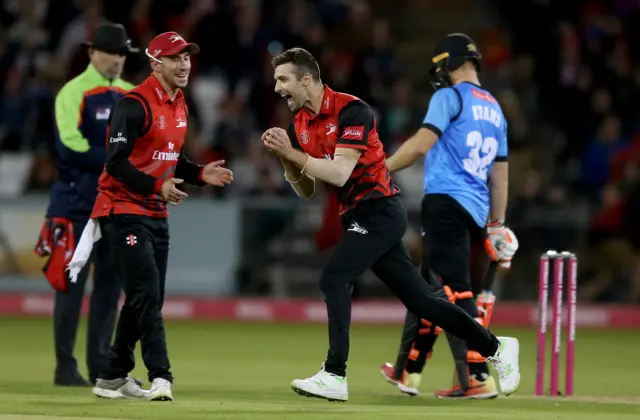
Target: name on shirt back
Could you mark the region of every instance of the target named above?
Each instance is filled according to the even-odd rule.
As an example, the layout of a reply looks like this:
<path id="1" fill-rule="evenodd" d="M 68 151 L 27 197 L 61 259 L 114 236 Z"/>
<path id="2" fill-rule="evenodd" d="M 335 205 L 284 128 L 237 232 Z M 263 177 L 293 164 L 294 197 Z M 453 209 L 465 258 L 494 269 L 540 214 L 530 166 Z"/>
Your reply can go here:
<path id="1" fill-rule="evenodd" d="M 498 128 L 500 128 L 502 118 L 496 109 L 487 106 L 477 105 L 473 105 L 472 108 L 474 119 L 475 121 L 482 120 L 487 121 L 493 124 Z"/>

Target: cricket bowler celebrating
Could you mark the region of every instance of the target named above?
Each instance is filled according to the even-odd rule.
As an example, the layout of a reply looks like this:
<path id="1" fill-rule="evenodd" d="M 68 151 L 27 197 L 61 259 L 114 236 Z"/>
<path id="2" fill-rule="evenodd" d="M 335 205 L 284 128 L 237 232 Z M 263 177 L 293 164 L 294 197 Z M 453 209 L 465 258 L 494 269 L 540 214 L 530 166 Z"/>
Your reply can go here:
<path id="1" fill-rule="evenodd" d="M 502 392 L 508 395 L 516 391 L 520 381 L 518 340 L 510 337 L 496 337 L 459 307 L 444 299 L 439 299 L 423 279 L 411 260 L 402 238 L 407 228 L 407 215 L 391 177 L 376 127 L 376 120 L 370 107 L 354 96 L 334 91 L 322 83 L 318 63 L 309 52 L 300 48 L 292 48 L 273 58 L 275 91 L 282 96 L 295 116 L 289 133 L 279 127 L 266 130 L 262 138 L 266 149 L 281 158 L 287 180 L 299 196 L 308 198 L 313 195 L 317 182 L 321 181 L 338 193 L 338 209 L 345 231 L 321 275 L 319 283 L 327 308 L 329 327 L 329 351 L 320 371 L 308 378 L 294 380 L 290 385 L 293 390 L 302 395 L 337 401 L 348 401 L 348 390 L 346 373 L 349 350 L 349 336 L 351 316 L 351 287 L 354 281 L 369 268 L 392 290 L 409 310 L 463 339 L 468 347 L 477 351 L 490 361 L 499 375 Z"/>

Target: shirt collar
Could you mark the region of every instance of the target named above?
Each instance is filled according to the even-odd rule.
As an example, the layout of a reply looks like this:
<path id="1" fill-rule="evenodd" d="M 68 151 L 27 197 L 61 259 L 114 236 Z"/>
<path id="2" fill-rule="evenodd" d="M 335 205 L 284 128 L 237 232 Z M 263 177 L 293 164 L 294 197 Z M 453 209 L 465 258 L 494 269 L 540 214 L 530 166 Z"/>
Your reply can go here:
<path id="1" fill-rule="evenodd" d="M 172 103 L 180 101 L 183 97 L 183 93 L 180 88 L 174 100 L 172 100 L 156 76 L 152 73 L 147 79 L 151 87 L 154 92 L 158 102 L 161 104 Z"/>
<path id="2" fill-rule="evenodd" d="M 334 91 L 325 84 L 324 87 L 324 93 L 323 98 L 320 109 L 319 114 L 324 114 L 331 115 L 334 108 L 335 100 L 335 96 Z"/>
<path id="3" fill-rule="evenodd" d="M 309 118 L 313 119 L 321 115 L 332 115 L 335 104 L 335 94 L 333 90 L 329 88 L 325 83 L 324 86 L 324 90 L 323 97 L 318 114 L 314 116 L 310 114 L 310 112 L 305 109 L 305 111 L 309 114 Z"/>
<path id="4" fill-rule="evenodd" d="M 118 78 L 112 80 L 106 77 L 101 73 L 97 70 L 93 64 L 89 64 L 84 72 L 85 77 L 89 78 L 94 84 L 99 85 L 110 85 L 114 83 Z"/>

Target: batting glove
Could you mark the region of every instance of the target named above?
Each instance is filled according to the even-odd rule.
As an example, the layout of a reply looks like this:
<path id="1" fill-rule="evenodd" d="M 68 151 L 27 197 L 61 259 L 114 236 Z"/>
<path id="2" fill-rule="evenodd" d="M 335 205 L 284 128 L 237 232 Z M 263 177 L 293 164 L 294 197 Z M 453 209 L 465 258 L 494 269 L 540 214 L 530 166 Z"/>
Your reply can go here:
<path id="1" fill-rule="evenodd" d="M 491 221 L 487 227 L 487 236 L 484 244 L 486 253 L 492 261 L 499 261 L 501 266 L 504 268 L 510 268 L 511 261 L 519 246 L 518 240 L 512 230 L 504 226 L 503 221 Z"/>

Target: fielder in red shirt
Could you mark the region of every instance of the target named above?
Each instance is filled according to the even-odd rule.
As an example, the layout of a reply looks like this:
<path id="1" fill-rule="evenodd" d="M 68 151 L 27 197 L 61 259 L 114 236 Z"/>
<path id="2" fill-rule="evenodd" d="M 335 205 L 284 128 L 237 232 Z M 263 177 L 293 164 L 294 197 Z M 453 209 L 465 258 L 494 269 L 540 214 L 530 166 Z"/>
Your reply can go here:
<path id="1" fill-rule="evenodd" d="M 153 71 L 147 79 L 119 100 L 112 113 L 107 134 L 107 162 L 99 181 L 98 194 L 91 218 L 98 219 L 101 230 L 110 232 L 116 263 L 120 270 L 126 297 L 118 322 L 115 339 L 110 351 L 106 371 L 101 374 L 93 390 L 95 395 L 105 398 L 139 398 L 164 401 L 172 399 L 172 381 L 161 308 L 163 304 L 169 247 L 169 235 L 167 203 L 177 205 L 188 196 L 175 187 L 181 183 L 222 186 L 231 182 L 232 172 L 220 166 L 224 161 L 212 162 L 205 166 L 196 165 L 187 159 L 183 146 L 188 127 L 188 110 L 181 89 L 187 86 L 191 66 L 190 55 L 199 51 L 197 44 L 188 43 L 176 32 L 168 32 L 159 35 L 151 41 L 146 51 Z M 151 384 L 150 392 L 142 390 L 127 376 L 134 366 L 134 349 L 137 341 L 141 342 L 142 354 Z"/>
<path id="2" fill-rule="evenodd" d="M 500 375 L 512 375 L 511 365 L 517 363 L 518 349 L 503 350 L 499 340 L 463 310 L 445 299 L 437 298 L 412 262 L 402 238 L 407 228 L 407 215 L 399 196 L 399 189 L 393 184 L 376 128 L 376 120 L 370 107 L 357 97 L 334 91 L 322 83 L 318 64 L 314 57 L 304 49 L 293 47 L 273 59 L 275 91 L 283 97 L 294 114 L 294 121 L 288 132 L 279 128 L 268 129 L 262 136 L 265 147 L 281 159 L 287 180 L 299 196 L 307 198 L 314 194 L 317 182 L 322 181 L 338 194 L 338 209 L 345 230 L 320 278 L 320 287 L 326 302 L 329 324 L 329 352 L 321 370 L 310 378 L 293 380 L 291 388 L 302 395 L 340 401 L 348 400 L 346 368 L 349 350 L 349 335 L 351 316 L 351 285 L 361 274 L 370 269 L 397 295 L 410 312 L 428 320 L 466 341 L 468 346 L 491 360 Z"/>

